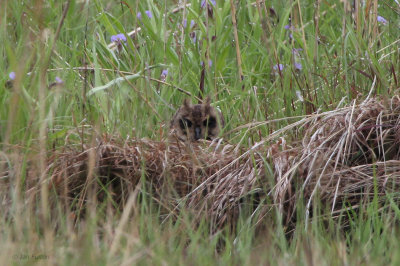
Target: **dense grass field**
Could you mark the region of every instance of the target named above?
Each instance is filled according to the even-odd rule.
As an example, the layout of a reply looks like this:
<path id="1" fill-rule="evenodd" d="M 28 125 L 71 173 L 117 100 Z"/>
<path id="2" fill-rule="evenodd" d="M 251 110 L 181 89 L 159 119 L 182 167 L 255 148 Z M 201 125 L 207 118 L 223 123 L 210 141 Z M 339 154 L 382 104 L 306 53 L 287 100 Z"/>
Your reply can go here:
<path id="1" fill-rule="evenodd" d="M 355 104 L 374 97 L 385 102 L 400 91 L 400 5 L 396 0 L 334 1 L 260 1 L 173 1 L 169 0 L 125 1 L 84 0 L 60 1 L 3 1 L 0 5 L 0 33 L 2 60 L 0 64 L 0 179 L 0 265 L 41 264 L 74 265 L 221 265 L 264 264 L 281 265 L 377 265 L 400 265 L 400 205 L 394 200 L 399 194 L 387 195 L 388 201 L 374 201 L 362 205 L 362 213 L 350 210 L 309 220 L 299 214 L 291 229 L 285 226 L 278 210 L 272 210 L 257 226 L 244 209 L 234 230 L 228 226 L 216 232 L 211 231 L 206 218 L 194 227 L 190 212 L 181 211 L 177 220 L 160 219 L 159 202 L 153 200 L 145 187 L 135 190 L 127 202 L 125 211 L 109 212 L 89 205 L 87 216 L 76 223 L 57 203 L 49 215 L 49 191 L 40 185 L 40 198 L 27 197 L 26 188 L 32 176 L 39 183 L 46 182 L 48 161 L 54 152 L 62 149 L 73 133 L 90 126 L 98 134 L 114 135 L 121 139 L 129 138 L 163 140 L 168 134 L 170 119 L 186 97 L 195 102 L 209 95 L 224 115 L 226 123 L 222 136 L 227 143 L 246 149 L 271 135 L 303 118 Z M 282 133 L 289 144 L 302 139 L 302 130 L 293 130 Z M 315 202 L 316 209 L 330 208 Z M 299 203 L 299 211 L 305 207 Z"/>

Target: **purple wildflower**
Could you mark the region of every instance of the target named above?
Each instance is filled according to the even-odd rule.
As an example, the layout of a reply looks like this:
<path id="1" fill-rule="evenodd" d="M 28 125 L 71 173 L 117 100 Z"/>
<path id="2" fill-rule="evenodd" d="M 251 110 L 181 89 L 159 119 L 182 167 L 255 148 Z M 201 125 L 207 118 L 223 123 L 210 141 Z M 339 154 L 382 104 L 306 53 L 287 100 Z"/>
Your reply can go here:
<path id="1" fill-rule="evenodd" d="M 190 28 L 193 28 L 194 24 L 195 26 L 195 21 L 192 19 L 190 23 Z"/>
<path id="2" fill-rule="evenodd" d="M 302 64 L 298 62 L 295 62 L 294 65 L 297 70 L 302 70 Z"/>
<path id="3" fill-rule="evenodd" d="M 185 29 L 187 26 L 187 19 L 184 19 L 182 24 Z"/>
<path id="4" fill-rule="evenodd" d="M 304 50 L 301 48 L 293 48 L 292 50 L 292 54 L 296 56 L 300 56 L 300 53 L 299 52 Z"/>
<path id="5" fill-rule="evenodd" d="M 295 28 L 292 24 L 291 26 L 291 23 L 290 23 L 286 25 L 285 24 L 284 29 L 289 30 L 295 30 Z"/>
<path id="6" fill-rule="evenodd" d="M 290 30 L 289 37 L 291 39 L 293 39 L 293 35 L 292 33 L 295 29 L 290 23 L 289 24 L 284 26 L 284 27 L 286 30 Z"/>
<path id="7" fill-rule="evenodd" d="M 161 76 L 164 77 L 166 77 L 168 74 L 168 69 L 163 69 L 165 70 L 162 70 Z"/>
<path id="8" fill-rule="evenodd" d="M 140 20 L 142 19 L 142 15 L 141 12 L 138 12 L 137 15 L 137 19 Z"/>
<path id="9" fill-rule="evenodd" d="M 213 62 L 211 61 L 213 60 L 209 59 L 208 62 L 209 67 L 212 67 Z M 201 60 L 200 64 L 203 68 L 204 65 L 204 62 L 202 61 Z"/>
<path id="10" fill-rule="evenodd" d="M 16 73 L 15 72 L 11 72 L 9 73 L 9 77 L 11 80 L 15 80 L 16 76 Z"/>
<path id="11" fill-rule="evenodd" d="M 63 84 L 64 82 L 60 77 L 56 76 L 55 79 L 55 83 L 59 84 Z"/>
<path id="12" fill-rule="evenodd" d="M 209 1 L 207 0 L 202 0 L 201 4 L 201 8 L 204 8 L 206 4 L 206 1 Z M 214 6 L 216 6 L 216 0 L 210 0 L 211 4 Z"/>
<path id="13" fill-rule="evenodd" d="M 150 10 L 146 10 L 145 12 L 149 19 L 150 18 L 151 19 L 152 18 L 152 14 Z"/>
<path id="14" fill-rule="evenodd" d="M 383 24 L 383 25 L 387 25 L 388 23 L 388 21 L 383 17 L 378 15 L 377 17 L 377 21 Z"/>
<path id="15" fill-rule="evenodd" d="M 120 41 L 126 42 L 127 39 L 126 38 L 124 34 L 123 33 L 119 33 L 121 34 L 113 35 L 111 37 L 111 42 L 118 42 L 116 43 L 122 42 Z"/>
<path id="16" fill-rule="evenodd" d="M 163 69 L 165 70 L 162 70 L 160 77 L 161 81 L 165 82 L 166 78 L 168 74 L 168 69 Z"/>
<path id="17" fill-rule="evenodd" d="M 277 70 L 282 71 L 284 69 L 284 65 L 282 64 L 277 64 L 273 66 L 273 70 L 275 71 L 279 71 Z"/>

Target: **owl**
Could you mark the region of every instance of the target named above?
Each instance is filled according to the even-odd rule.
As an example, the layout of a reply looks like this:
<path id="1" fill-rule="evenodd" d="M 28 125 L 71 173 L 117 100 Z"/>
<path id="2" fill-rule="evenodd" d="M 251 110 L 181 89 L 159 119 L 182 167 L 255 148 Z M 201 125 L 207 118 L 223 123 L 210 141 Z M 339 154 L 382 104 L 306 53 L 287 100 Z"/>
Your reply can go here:
<path id="1" fill-rule="evenodd" d="M 189 99 L 185 99 L 182 106 L 178 110 L 173 117 L 170 124 L 171 133 L 179 139 L 183 141 L 196 141 L 200 139 L 212 140 L 216 138 L 224 126 L 224 119 L 221 112 L 210 105 L 211 101 L 208 96 L 205 101 L 201 104 L 192 105 Z"/>

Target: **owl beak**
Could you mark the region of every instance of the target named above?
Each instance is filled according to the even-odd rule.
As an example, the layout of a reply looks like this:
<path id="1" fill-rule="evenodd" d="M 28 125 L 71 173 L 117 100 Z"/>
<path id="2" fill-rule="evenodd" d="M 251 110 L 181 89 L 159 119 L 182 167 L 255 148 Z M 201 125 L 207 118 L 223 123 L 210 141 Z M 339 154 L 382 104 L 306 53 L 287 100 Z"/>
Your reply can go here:
<path id="1" fill-rule="evenodd" d="M 195 127 L 195 140 L 197 140 L 201 138 L 201 128 L 199 127 Z"/>

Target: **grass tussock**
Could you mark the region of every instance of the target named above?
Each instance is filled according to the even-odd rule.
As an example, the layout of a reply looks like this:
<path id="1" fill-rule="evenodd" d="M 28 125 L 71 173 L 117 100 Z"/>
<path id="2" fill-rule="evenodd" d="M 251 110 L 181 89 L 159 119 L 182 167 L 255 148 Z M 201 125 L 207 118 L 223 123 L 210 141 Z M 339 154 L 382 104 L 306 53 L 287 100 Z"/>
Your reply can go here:
<path id="1" fill-rule="evenodd" d="M 114 138 L 108 139 L 104 138 L 93 147 L 80 150 L 69 148 L 52 158 L 49 169 L 52 169 L 50 187 L 54 187 L 59 195 L 68 199 L 68 204 L 74 204 L 73 210 L 80 211 L 84 207 L 88 197 L 88 191 L 96 189 L 97 200 L 104 201 L 109 195 L 116 206 L 123 207 L 130 193 L 144 181 L 151 186 L 151 191 L 154 197 L 160 205 L 170 215 L 178 215 L 179 208 L 185 206 L 196 211 L 192 213 L 197 215 L 199 220 L 203 217 L 205 210 L 220 229 L 233 216 L 237 218 L 237 208 L 239 199 L 249 191 L 257 180 L 257 176 L 261 174 L 261 167 L 254 168 L 250 156 L 242 156 L 238 158 L 239 154 L 232 145 L 224 144 L 219 140 L 212 142 L 202 142 L 187 144 L 178 141 L 154 141 L 146 139 L 128 139 L 122 142 Z"/>
<path id="2" fill-rule="evenodd" d="M 400 153 L 399 146 L 400 134 L 399 127 L 400 103 L 399 98 L 396 96 L 388 101 L 380 100 L 373 98 L 368 99 L 359 104 L 354 103 L 350 106 L 340 109 L 316 115 L 306 119 L 302 125 L 304 129 L 304 137 L 294 148 L 283 151 L 279 156 L 284 158 L 281 163 L 275 164 L 277 183 L 274 196 L 281 209 L 286 205 L 292 205 L 289 209 L 294 210 L 294 201 L 300 195 L 294 196 L 294 188 L 291 184 L 296 183 L 302 188 L 300 192 L 306 201 L 307 210 L 304 215 L 308 218 L 313 199 L 318 195 L 319 199 L 334 213 L 340 211 L 344 206 L 358 208 L 360 203 L 370 202 L 374 199 L 384 203 L 387 199 L 385 194 L 396 191 L 399 187 L 399 165 Z"/>
<path id="3" fill-rule="evenodd" d="M 399 148 L 400 132 L 399 128 L 400 102 L 397 96 L 388 101 L 384 101 L 372 98 L 351 106 L 307 117 L 295 124 L 304 132 L 304 138 L 294 140 L 288 145 L 281 137 L 275 144 L 267 145 L 267 138 L 247 150 L 240 149 L 220 140 L 187 144 L 171 140 L 155 141 L 144 139 L 121 139 L 113 137 L 97 137 L 95 145 L 87 146 L 70 143 L 63 151 L 52 155 L 48 168 L 51 173 L 50 184 L 75 212 L 81 213 L 90 198 L 90 193 L 95 192 L 96 200 L 102 202 L 106 199 L 111 199 L 115 207 L 123 208 L 130 194 L 145 183 L 151 187 L 152 195 L 167 216 L 179 216 L 180 209 L 190 210 L 196 221 L 206 217 L 214 231 L 228 225 L 234 228 L 242 206 L 249 203 L 253 205 L 252 211 L 257 211 L 261 220 L 275 205 L 286 219 L 285 224 L 290 224 L 296 216 L 296 207 L 300 200 L 305 200 L 306 211 L 300 214 L 308 219 L 313 201 L 317 196 L 332 214 L 342 211 L 344 207 L 359 208 L 360 204 L 370 202 L 374 199 L 382 203 L 387 201 L 386 195 L 399 189 L 400 163 L 400 152 Z M 289 129 L 282 134 L 290 134 Z"/>

